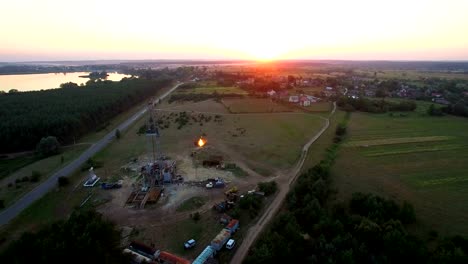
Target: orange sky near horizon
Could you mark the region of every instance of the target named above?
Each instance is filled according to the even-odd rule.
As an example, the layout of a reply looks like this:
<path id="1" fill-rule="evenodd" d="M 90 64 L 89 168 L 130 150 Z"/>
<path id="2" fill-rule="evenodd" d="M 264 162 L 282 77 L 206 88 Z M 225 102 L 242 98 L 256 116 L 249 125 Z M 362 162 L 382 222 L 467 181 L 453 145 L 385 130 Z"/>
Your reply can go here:
<path id="1" fill-rule="evenodd" d="M 192 1 L 175 0 L 171 1 L 141 0 L 137 1 L 105 0 L 96 1 L 90 0 L 73 1 L 55 0 L 15 0 L 2 3 L 0 10 L 0 61 L 59 60 L 121 59 L 244 59 L 251 60 L 301 59 L 398 60 L 468 60 L 468 0 L 401 0 L 385 1 L 381 0 L 277 1 L 245 1 L 202 0 Z"/>

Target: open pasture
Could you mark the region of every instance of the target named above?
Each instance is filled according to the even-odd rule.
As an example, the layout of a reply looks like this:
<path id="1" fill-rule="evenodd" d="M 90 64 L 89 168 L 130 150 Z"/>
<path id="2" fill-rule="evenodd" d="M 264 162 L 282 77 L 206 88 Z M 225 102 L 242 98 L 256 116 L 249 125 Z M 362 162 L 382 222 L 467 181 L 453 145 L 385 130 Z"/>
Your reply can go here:
<path id="1" fill-rule="evenodd" d="M 291 112 L 292 110 L 286 106 L 274 102 L 270 99 L 256 98 L 240 99 L 223 99 L 222 102 L 228 110 L 229 112 L 234 113 L 263 113 L 284 112 Z"/>
<path id="2" fill-rule="evenodd" d="M 248 93 L 244 90 L 243 90 L 238 87 L 231 87 L 211 86 L 206 86 L 201 87 L 189 88 L 184 89 L 180 89 L 175 93 L 184 94 L 188 94 L 186 93 L 193 94 L 211 94 L 215 93 L 222 94 L 232 94 L 247 95 Z"/>
<path id="3" fill-rule="evenodd" d="M 400 200 L 407 200 L 415 206 L 416 214 L 423 224 L 417 230 L 423 232 L 433 229 L 443 234 L 454 234 L 468 235 L 468 227 L 465 222 L 468 217 L 468 166 L 468 132 L 468 120 L 451 116 L 439 117 L 424 116 L 419 113 L 413 113 L 405 117 L 394 117 L 384 114 L 353 113 L 348 126 L 348 139 L 339 152 L 337 161 L 332 171 L 334 183 L 338 189 L 340 199 L 346 199 L 355 191 L 372 192 Z"/>

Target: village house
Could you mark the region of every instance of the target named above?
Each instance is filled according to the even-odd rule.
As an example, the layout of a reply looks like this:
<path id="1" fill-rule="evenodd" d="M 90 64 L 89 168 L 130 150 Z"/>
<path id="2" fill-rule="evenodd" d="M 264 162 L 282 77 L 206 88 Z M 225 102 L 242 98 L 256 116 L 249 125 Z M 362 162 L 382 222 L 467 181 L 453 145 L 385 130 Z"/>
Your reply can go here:
<path id="1" fill-rule="evenodd" d="M 450 103 L 449 101 L 442 97 L 440 98 L 433 98 L 432 101 L 438 104 L 449 105 Z"/>
<path id="2" fill-rule="evenodd" d="M 298 103 L 299 101 L 299 96 L 295 95 L 289 97 L 289 102 L 294 103 Z"/>

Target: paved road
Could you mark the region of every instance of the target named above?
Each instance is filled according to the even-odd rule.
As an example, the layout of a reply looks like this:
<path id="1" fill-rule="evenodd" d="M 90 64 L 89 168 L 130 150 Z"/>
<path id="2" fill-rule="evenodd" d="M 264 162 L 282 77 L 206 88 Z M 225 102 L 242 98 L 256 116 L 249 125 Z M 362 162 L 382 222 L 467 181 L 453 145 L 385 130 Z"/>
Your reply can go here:
<path id="1" fill-rule="evenodd" d="M 244 239 L 231 260 L 230 264 L 237 264 L 242 263 L 256 239 L 266 225 L 279 210 L 291 187 L 299 175 L 306 158 L 309 148 L 328 128 L 330 124 L 329 118 L 335 113 L 336 107 L 336 103 L 334 103 L 334 107 L 328 118 L 322 118 L 325 120 L 325 124 L 320 131 L 316 134 L 304 145 L 300 159 L 297 164 L 292 173 L 285 175 L 287 177 L 278 178 L 279 192 L 261 217 L 255 225 L 249 228 Z"/>
<path id="2" fill-rule="evenodd" d="M 22 211 L 44 195 L 57 185 L 57 179 L 61 176 L 69 176 L 91 157 L 110 143 L 113 139 L 115 135 L 115 130 L 110 132 L 97 142 L 92 145 L 76 159 L 55 173 L 45 181 L 25 195 L 9 207 L 3 210 L 0 214 L 0 225 L 5 225 L 14 218 Z M 147 112 L 147 106 L 122 123 L 116 128 L 122 131 L 129 127 L 133 123 Z M 162 100 L 179 87 L 183 83 L 179 83 L 156 99 L 158 100 Z"/>

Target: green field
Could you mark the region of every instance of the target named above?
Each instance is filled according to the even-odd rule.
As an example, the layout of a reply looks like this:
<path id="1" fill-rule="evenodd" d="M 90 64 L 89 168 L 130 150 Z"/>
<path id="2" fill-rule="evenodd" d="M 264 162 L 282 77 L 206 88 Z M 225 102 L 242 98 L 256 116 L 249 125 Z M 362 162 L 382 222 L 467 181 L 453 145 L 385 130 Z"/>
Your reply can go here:
<path id="1" fill-rule="evenodd" d="M 215 93 L 222 94 L 234 94 L 245 95 L 249 94 L 245 91 L 237 87 L 226 87 L 212 86 L 208 86 L 206 87 L 199 87 L 188 89 L 178 89 L 177 92 L 182 94 L 186 93 L 193 94 L 211 94 L 217 92 Z"/>
<path id="2" fill-rule="evenodd" d="M 222 102 L 228 110 L 232 113 L 261 113 L 282 112 L 290 112 L 292 111 L 289 107 L 275 103 L 271 99 L 255 98 L 249 98 L 247 99 L 223 99 Z"/>
<path id="3" fill-rule="evenodd" d="M 40 160 L 34 162 L 26 166 L 25 166 L 1 180 L 0 181 L 0 199 L 4 200 L 5 206 L 9 206 L 26 193 L 33 189 L 55 172 L 81 154 L 90 145 L 77 145 L 77 146 L 65 148 L 61 154 L 53 156 Z M 23 181 L 15 183 L 16 179 L 22 180 L 26 177 L 31 177 L 33 171 L 40 172 L 41 176 L 38 182 Z M 63 155 L 63 163 L 61 161 Z"/>
<path id="4" fill-rule="evenodd" d="M 468 120 L 451 116 L 441 117 L 429 117 L 417 112 L 405 117 L 382 114 L 352 113 L 349 125 L 349 137 L 339 152 L 337 161 L 333 169 L 333 178 L 342 200 L 349 197 L 351 193 L 358 191 L 365 192 L 372 192 L 400 200 L 409 200 L 415 207 L 417 216 L 422 224 L 414 228 L 421 232 L 433 229 L 443 234 L 454 234 L 468 235 L 468 226 L 465 221 L 468 217 L 468 166 L 468 153 L 466 149 L 468 145 Z"/>
<path id="5" fill-rule="evenodd" d="M 176 211 L 180 212 L 187 211 L 191 211 L 197 209 L 201 207 L 206 203 L 207 199 L 206 197 L 202 197 L 194 196 L 196 197 L 192 197 L 184 201 L 176 210 Z"/>
<path id="6" fill-rule="evenodd" d="M 36 161 L 38 159 L 32 154 L 28 154 L 30 155 L 26 155 L 9 159 L 0 159 L 0 180 L 4 178 L 23 167 L 24 167 Z"/>
<path id="7" fill-rule="evenodd" d="M 434 71 L 428 71 L 406 70 L 384 70 L 382 71 L 376 71 L 377 73 L 376 77 L 382 79 L 401 79 L 409 81 L 418 81 L 422 80 L 426 78 L 433 78 L 448 79 L 450 80 L 455 79 L 468 80 L 468 74 L 464 73 L 457 73 Z M 355 72 L 362 73 L 366 73 L 370 77 L 374 78 L 374 71 L 364 71 L 358 70 Z"/>

